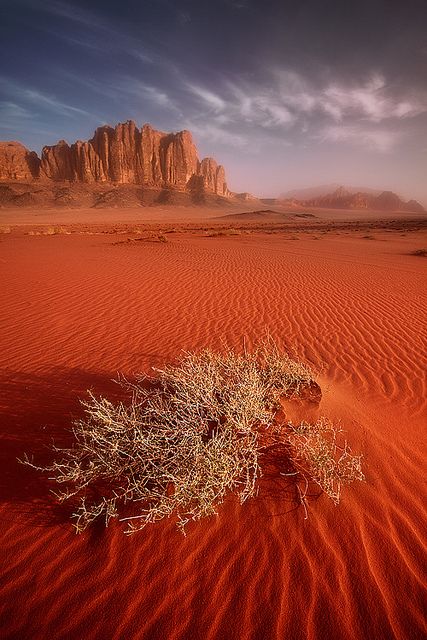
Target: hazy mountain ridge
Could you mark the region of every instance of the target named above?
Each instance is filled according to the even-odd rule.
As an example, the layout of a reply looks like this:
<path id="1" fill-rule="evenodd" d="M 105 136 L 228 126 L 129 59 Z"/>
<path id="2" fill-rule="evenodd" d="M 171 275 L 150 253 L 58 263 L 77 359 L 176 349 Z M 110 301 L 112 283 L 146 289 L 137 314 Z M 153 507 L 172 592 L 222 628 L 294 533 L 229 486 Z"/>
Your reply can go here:
<path id="1" fill-rule="evenodd" d="M 294 196 L 280 199 L 280 203 L 295 207 L 309 207 L 330 209 L 355 210 L 394 211 L 425 212 L 424 207 L 418 202 L 414 200 L 405 201 L 392 191 L 379 191 L 367 189 L 361 190 L 350 189 L 340 186 L 333 191 L 320 194 L 316 196 L 312 195 L 317 190 L 322 191 L 322 187 L 304 190 L 301 191 L 311 195 L 309 198 L 298 198 Z M 296 190 L 287 194 L 298 193 Z"/>
<path id="2" fill-rule="evenodd" d="M 62 139 L 55 145 L 43 147 L 41 157 L 18 142 L 0 142 L 0 206 L 116 206 L 140 206 L 155 204 L 207 204 L 212 205 L 230 202 L 246 204 L 261 201 L 248 193 L 233 193 L 228 189 L 224 168 L 209 156 L 200 160 L 190 132 L 186 130 L 175 133 L 165 133 L 154 129 L 147 123 L 140 130 L 132 120 L 112 127 L 106 125 L 97 128 L 92 138 L 87 141 L 78 141 L 70 145 Z M 313 188 L 289 191 L 279 198 L 262 199 L 263 203 L 296 208 L 317 208 L 334 209 L 424 212 L 423 206 L 415 200 L 405 201 L 392 191 L 350 188 L 332 184 Z"/>
<path id="3" fill-rule="evenodd" d="M 283 199 L 308 200 L 325 196 L 334 192 L 338 189 L 343 188 L 350 193 L 354 193 L 361 192 L 373 195 L 379 195 L 384 189 L 376 189 L 364 187 L 356 187 L 345 185 L 338 183 L 329 183 L 311 187 L 309 187 L 292 189 L 280 194 L 279 198 Z"/>

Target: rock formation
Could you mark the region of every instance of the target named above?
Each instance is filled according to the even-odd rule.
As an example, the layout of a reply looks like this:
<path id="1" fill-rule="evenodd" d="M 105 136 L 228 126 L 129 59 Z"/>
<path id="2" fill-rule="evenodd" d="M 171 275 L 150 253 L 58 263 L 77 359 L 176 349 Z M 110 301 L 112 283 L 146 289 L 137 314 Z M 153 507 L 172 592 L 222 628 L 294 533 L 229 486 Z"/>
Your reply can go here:
<path id="1" fill-rule="evenodd" d="M 370 193 L 362 192 L 353 193 L 341 187 L 331 193 L 315 198 L 298 201 L 299 205 L 306 207 L 311 207 L 358 210 L 364 209 L 376 211 L 397 211 L 420 212 L 424 211 L 423 206 L 414 200 L 407 202 L 403 201 L 399 196 L 390 191 L 384 191 L 378 195 L 374 195 Z"/>
<path id="2" fill-rule="evenodd" d="M 227 187 L 224 169 L 211 158 L 205 158 L 200 162 L 190 132 L 166 133 L 157 131 L 147 124 L 139 129 L 132 120 L 114 127 L 100 126 L 89 141 L 78 141 L 71 145 L 63 140 L 52 146 L 44 146 L 40 160 L 34 152 L 29 152 L 21 143 L 0 143 L 0 180 L 25 180 L 38 178 L 56 182 L 87 183 L 133 184 L 162 189 L 167 188 L 186 190 L 194 188 L 194 184 L 208 192 L 226 197 L 231 195 Z"/>
<path id="3" fill-rule="evenodd" d="M 38 178 L 55 182 L 86 183 L 133 184 L 162 189 L 171 188 L 183 191 L 194 188 L 195 184 L 208 192 L 226 197 L 231 195 L 226 185 L 224 169 L 211 158 L 205 158 L 200 162 L 190 132 L 166 133 L 157 131 L 147 124 L 139 129 L 132 120 L 114 127 L 100 126 L 89 141 L 78 141 L 71 145 L 63 140 L 52 146 L 44 146 L 40 161 L 34 152 L 29 152 L 21 143 L 0 143 L 0 180 L 24 180 Z"/>
<path id="4" fill-rule="evenodd" d="M 0 180 L 16 180 L 23 181 L 30 180 L 37 177 L 39 173 L 40 160 L 35 152 L 31 152 L 19 142 L 0 142 Z"/>
<path id="5" fill-rule="evenodd" d="M 424 207 L 417 201 L 412 199 L 406 203 L 406 210 L 411 212 L 415 212 L 424 213 L 425 211 Z"/>
<path id="6" fill-rule="evenodd" d="M 204 158 L 200 164 L 200 169 L 199 174 L 201 174 L 203 178 L 205 186 L 210 190 L 217 194 L 226 196 L 229 195 L 225 178 L 225 171 L 223 166 L 217 164 L 213 158 L 207 157 L 209 158 Z"/>
<path id="7" fill-rule="evenodd" d="M 126 185 L 133 185 L 134 199 L 138 190 L 137 202 L 150 201 L 149 190 L 155 191 L 154 202 L 170 202 L 185 193 L 192 203 L 205 204 L 211 196 L 231 197 L 236 201 L 250 202 L 254 198 L 249 194 L 233 194 L 227 187 L 224 168 L 209 156 L 200 161 L 190 132 L 185 130 L 177 133 L 166 133 L 155 130 L 147 123 L 140 130 L 132 120 L 113 127 L 106 125 L 97 128 L 92 138 L 87 141 L 78 141 L 70 145 L 62 139 L 55 145 L 43 147 L 41 159 L 18 142 L 0 142 L 0 182 L 32 182 L 50 189 L 55 203 L 60 199 L 60 203 L 74 202 L 73 192 L 62 194 L 61 189 L 81 190 L 83 184 L 88 192 L 92 190 L 96 202 L 100 201 L 120 200 L 124 193 L 96 194 L 97 189 L 127 189 Z M 340 187 L 332 192 L 309 198 L 278 199 L 277 204 L 295 208 L 317 207 L 331 209 L 424 212 L 423 207 L 416 201 L 405 202 L 390 190 L 379 193 L 351 190 Z M 34 187 L 32 192 L 3 191 L 3 199 L 26 201 L 36 193 Z M 263 201 L 270 204 L 277 203 L 274 199 Z"/>

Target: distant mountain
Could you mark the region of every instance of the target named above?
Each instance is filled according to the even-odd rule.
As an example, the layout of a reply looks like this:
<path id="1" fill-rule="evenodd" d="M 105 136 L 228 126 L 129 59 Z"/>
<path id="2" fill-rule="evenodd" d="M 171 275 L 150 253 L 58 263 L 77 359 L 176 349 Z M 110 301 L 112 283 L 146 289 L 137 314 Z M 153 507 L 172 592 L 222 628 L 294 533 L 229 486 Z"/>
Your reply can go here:
<path id="1" fill-rule="evenodd" d="M 356 191 L 340 186 L 334 190 L 325 194 L 298 199 L 294 196 L 285 199 L 281 199 L 281 204 L 287 204 L 293 207 L 312 207 L 330 209 L 353 210 L 395 211 L 424 212 L 423 206 L 415 200 L 411 200 L 406 202 L 393 192 L 389 191 L 380 192 L 371 190 Z M 301 190 L 311 194 L 314 190 Z"/>
<path id="2" fill-rule="evenodd" d="M 360 192 L 367 193 L 371 195 L 379 195 L 382 190 L 363 187 L 342 186 L 338 183 L 330 183 L 332 184 L 321 185 L 314 187 L 295 189 L 288 191 L 279 196 L 280 199 L 291 199 L 302 201 L 317 198 L 330 194 L 341 188 L 343 188 L 350 193 L 355 193 Z"/>

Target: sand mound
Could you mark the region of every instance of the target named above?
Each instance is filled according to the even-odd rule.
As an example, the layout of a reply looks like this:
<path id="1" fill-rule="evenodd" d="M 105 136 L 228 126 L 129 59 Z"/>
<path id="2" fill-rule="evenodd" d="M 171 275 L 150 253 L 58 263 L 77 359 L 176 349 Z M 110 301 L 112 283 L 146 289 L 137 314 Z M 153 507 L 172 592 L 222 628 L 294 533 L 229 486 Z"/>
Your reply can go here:
<path id="1" fill-rule="evenodd" d="M 243 222 L 252 221 L 267 221 L 265 222 L 275 221 L 279 222 L 283 220 L 289 219 L 291 216 L 287 213 L 280 212 L 268 209 L 260 210 L 238 213 L 227 214 L 222 216 L 218 216 L 218 219 L 225 219 L 239 221 Z"/>

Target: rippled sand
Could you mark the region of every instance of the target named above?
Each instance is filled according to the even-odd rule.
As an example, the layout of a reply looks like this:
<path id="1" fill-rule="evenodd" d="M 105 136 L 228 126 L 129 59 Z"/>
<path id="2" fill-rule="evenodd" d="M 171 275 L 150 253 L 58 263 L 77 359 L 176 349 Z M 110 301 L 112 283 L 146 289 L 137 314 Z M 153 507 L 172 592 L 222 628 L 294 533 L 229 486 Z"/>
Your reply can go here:
<path id="1" fill-rule="evenodd" d="M 269 234 L 256 230 L 217 236 L 198 230 L 166 234 L 167 241 L 130 241 L 122 234 L 28 236 L 22 229 L 0 237 L 1 294 L 0 318 L 1 486 L 1 634 L 3 638 L 38 639 L 53 638 L 236 639 L 416 639 L 424 637 L 426 531 L 425 526 L 425 436 L 422 429 L 426 414 L 426 259 L 408 254 L 427 244 L 422 223 L 416 231 L 372 229 L 368 239 L 362 230 L 331 227 L 330 232 L 280 230 Z M 219 347 L 223 336 L 233 345 L 254 341 L 266 328 L 319 369 L 324 396 L 319 412 L 341 421 L 355 452 L 363 451 L 366 481 L 346 488 L 339 508 L 314 491 L 306 521 L 293 486 L 276 476 L 263 478 L 259 497 L 240 507 L 232 498 L 221 507 L 219 517 L 192 524 L 185 539 L 170 522 L 159 523 L 128 539 L 118 523 L 74 536 L 66 506 L 59 508 L 49 494 L 49 482 L 16 462 L 16 457 L 33 450 L 38 460 L 48 460 L 51 437 L 61 440 L 80 409 L 78 400 L 88 388 L 115 398 L 119 390 L 111 381 L 119 371 L 129 375 L 172 360 L 184 349 Z"/>

